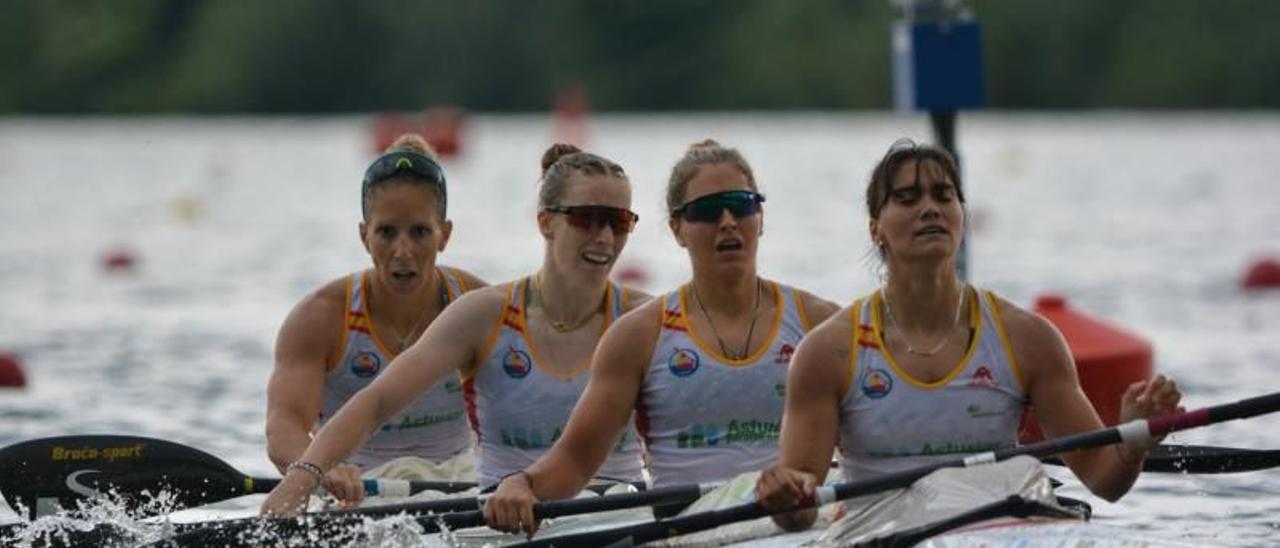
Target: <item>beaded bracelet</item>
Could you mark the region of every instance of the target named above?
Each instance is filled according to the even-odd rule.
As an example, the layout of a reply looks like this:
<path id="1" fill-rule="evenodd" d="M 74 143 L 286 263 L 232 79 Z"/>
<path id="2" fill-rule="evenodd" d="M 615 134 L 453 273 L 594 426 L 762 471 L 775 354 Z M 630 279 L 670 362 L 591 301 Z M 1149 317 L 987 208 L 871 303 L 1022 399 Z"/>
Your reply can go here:
<path id="1" fill-rule="evenodd" d="M 324 471 L 316 464 L 304 461 L 298 460 L 288 464 L 286 467 L 286 474 L 290 471 L 297 469 L 313 476 L 318 483 L 322 481 L 324 476 Z"/>

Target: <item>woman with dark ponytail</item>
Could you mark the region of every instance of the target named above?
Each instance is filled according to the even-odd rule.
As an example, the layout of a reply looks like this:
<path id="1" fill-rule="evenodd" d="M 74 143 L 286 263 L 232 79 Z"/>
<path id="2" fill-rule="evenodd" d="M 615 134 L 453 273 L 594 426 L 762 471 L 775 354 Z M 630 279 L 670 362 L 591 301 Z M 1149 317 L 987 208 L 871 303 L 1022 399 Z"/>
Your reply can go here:
<path id="1" fill-rule="evenodd" d="M 467 293 L 438 318 L 412 347 L 392 361 L 387 372 L 351 399 L 322 430 L 262 506 L 263 514 L 286 515 L 299 512 L 322 475 L 348 458 L 386 420 L 441 380 L 461 373 L 468 418 L 477 437 L 480 483 L 487 486 L 535 461 L 561 435 L 565 422 L 592 374 L 591 358 L 605 329 L 621 315 L 650 297 L 610 281 L 609 274 L 639 217 L 631 211 L 631 186 L 625 171 L 614 162 L 568 145 L 554 145 L 543 155 L 536 221 L 545 242 L 542 268 L 517 280 Z M 613 434 L 599 475 L 624 480 L 641 478 L 641 449 L 634 431 L 621 429 Z"/>
<path id="2" fill-rule="evenodd" d="M 956 276 L 956 257 L 968 222 L 963 184 L 954 158 L 943 149 L 906 140 L 895 142 L 872 171 L 865 192 L 869 237 L 887 271 L 883 287 L 853 302 L 814 330 L 796 350 L 789 380 L 779 462 L 763 473 L 755 489 L 758 500 L 768 508 L 787 509 L 824 482 L 837 447 L 844 481 L 863 481 L 972 454 L 1015 447 L 1018 428 L 1028 404 L 1050 439 L 1102 428 L 1103 424 L 1081 388 L 1067 343 L 1051 322 L 990 292 L 965 283 Z M 1092 493 L 1113 502 L 1125 494 L 1137 478 L 1149 447 L 1120 444 L 1063 454 L 1063 460 Z M 1120 401 L 1120 422 L 1180 412 L 1181 393 L 1174 382 L 1158 374 L 1154 379 L 1131 384 Z M 790 530 L 806 529 L 816 521 L 816 509 L 773 516 L 778 525 Z"/>

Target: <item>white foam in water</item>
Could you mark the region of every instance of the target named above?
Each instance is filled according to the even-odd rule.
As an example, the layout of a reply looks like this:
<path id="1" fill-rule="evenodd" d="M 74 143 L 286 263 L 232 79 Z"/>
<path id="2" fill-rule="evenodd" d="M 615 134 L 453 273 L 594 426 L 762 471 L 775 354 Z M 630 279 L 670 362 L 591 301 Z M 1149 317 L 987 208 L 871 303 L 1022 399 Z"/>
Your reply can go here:
<path id="1" fill-rule="evenodd" d="M 17 546 L 28 547 L 44 541 L 55 540 L 65 543 L 75 542 L 78 533 L 83 534 L 104 526 L 110 527 L 112 532 L 109 538 L 112 543 L 125 546 L 145 543 L 161 539 L 170 532 L 166 524 L 145 516 L 165 516 L 174 510 L 176 498 L 166 490 L 157 493 L 143 492 L 143 502 L 131 511 L 121 496 L 113 491 L 108 491 L 105 496 L 78 500 L 74 509 L 65 509 L 54 514 L 39 517 L 21 530 L 14 540 Z M 25 512 L 26 508 L 17 508 L 18 512 Z"/>

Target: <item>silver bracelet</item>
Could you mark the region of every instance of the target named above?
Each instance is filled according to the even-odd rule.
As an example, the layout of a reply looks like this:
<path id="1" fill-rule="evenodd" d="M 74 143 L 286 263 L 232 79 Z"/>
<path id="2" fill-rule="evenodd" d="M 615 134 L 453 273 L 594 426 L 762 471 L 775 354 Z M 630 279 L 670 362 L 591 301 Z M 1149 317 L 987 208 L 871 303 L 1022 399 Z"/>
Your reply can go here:
<path id="1" fill-rule="evenodd" d="M 299 460 L 289 463 L 286 467 L 286 475 L 289 471 L 296 470 L 300 470 L 313 476 L 319 484 L 323 480 L 324 472 L 321 467 L 313 463 Z"/>

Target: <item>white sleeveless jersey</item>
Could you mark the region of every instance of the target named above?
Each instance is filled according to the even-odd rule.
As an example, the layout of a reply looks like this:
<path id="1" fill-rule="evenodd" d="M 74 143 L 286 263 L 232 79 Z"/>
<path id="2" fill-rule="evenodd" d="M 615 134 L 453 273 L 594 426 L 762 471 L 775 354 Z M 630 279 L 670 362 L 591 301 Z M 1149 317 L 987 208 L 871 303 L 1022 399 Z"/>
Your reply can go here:
<path id="1" fill-rule="evenodd" d="M 461 383 L 455 376 L 443 380 L 433 386 L 407 408 L 379 428 L 347 461 L 367 470 L 397 457 L 415 456 L 434 461 L 443 461 L 471 448 L 472 438 L 465 423 Z M 381 340 L 366 310 L 368 281 L 366 273 L 354 273 L 346 281 L 347 309 L 343 318 L 344 341 L 335 368 L 326 375 L 319 424 L 323 425 L 332 416 L 357 392 L 372 382 L 395 356 Z M 436 267 L 443 301 L 447 304 L 469 289 L 451 269 Z"/>
<path id="2" fill-rule="evenodd" d="M 688 286 L 665 296 L 660 332 L 637 404 L 637 426 L 649 452 L 651 477 L 656 486 L 706 482 L 730 478 L 742 472 L 762 470 L 776 461 L 788 368 L 792 354 L 810 325 L 795 289 L 773 282 L 765 282 L 765 298 L 775 299 L 775 314 L 768 325 L 768 342 L 743 360 L 732 360 L 720 355 L 716 343 L 703 340 L 690 330 L 687 316 Z"/>
<path id="3" fill-rule="evenodd" d="M 879 290 L 853 307 L 853 338 L 847 390 L 840 404 L 839 446 L 843 455 L 842 468 L 846 481 L 866 480 L 885 474 L 970 454 L 1011 447 L 1017 444 L 1017 432 L 1026 402 L 1023 378 L 1015 362 L 991 291 L 966 290 L 971 306 L 971 340 L 964 358 L 944 377 L 929 384 L 913 378 L 899 366 L 885 349 Z"/>
<path id="4" fill-rule="evenodd" d="M 492 485 L 506 475 L 529 466 L 545 453 L 561 435 L 573 408 L 585 389 L 589 378 L 590 356 L 566 375 L 538 365 L 548 358 L 533 348 L 527 335 L 526 303 L 532 286 L 530 277 L 511 283 L 506 304 L 494 331 L 486 356 L 470 374 L 464 376 L 465 402 L 470 423 L 478 439 L 479 474 L 481 486 Z M 633 427 L 628 425 L 596 476 L 632 481 L 641 479 L 641 448 Z M 605 295 L 607 303 L 602 331 L 626 310 L 626 289 L 610 282 Z"/>

